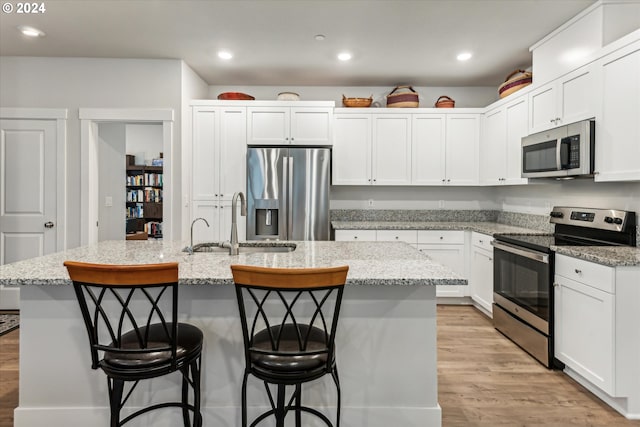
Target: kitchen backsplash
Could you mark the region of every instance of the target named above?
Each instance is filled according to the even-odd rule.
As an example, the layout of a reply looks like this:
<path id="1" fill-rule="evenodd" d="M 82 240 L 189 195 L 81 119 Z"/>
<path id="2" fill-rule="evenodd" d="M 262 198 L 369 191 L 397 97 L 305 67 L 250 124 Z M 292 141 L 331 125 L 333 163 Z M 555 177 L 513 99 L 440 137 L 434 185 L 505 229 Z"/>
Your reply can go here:
<path id="1" fill-rule="evenodd" d="M 386 210 L 364 209 L 331 209 L 330 214 L 330 220 L 335 221 L 417 221 L 440 222 L 494 222 L 553 233 L 554 225 L 550 223 L 548 215 L 540 215 L 492 210 Z M 640 246 L 640 224 L 636 228 L 636 246 Z"/>
<path id="2" fill-rule="evenodd" d="M 477 222 L 496 221 L 499 212 L 494 210 L 387 210 L 365 209 L 332 209 L 330 213 L 331 220 L 348 221 L 420 221 L 443 222 Z"/>
<path id="3" fill-rule="evenodd" d="M 554 225 L 549 222 L 549 217 L 546 215 L 537 215 L 513 212 L 498 211 L 496 222 L 503 224 L 511 225 L 554 233 Z"/>

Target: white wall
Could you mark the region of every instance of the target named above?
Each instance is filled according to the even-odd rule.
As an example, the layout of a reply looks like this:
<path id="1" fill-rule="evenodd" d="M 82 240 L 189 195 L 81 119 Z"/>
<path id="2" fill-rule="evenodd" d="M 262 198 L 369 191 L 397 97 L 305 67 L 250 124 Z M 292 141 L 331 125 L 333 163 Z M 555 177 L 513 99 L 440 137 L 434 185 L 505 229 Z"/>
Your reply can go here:
<path id="1" fill-rule="evenodd" d="M 424 186 L 408 187 L 376 186 L 332 186 L 330 190 L 330 209 L 445 209 L 450 210 L 454 209 L 471 210 L 481 209 L 486 210 L 500 209 L 500 205 L 495 199 L 495 189 L 491 187 L 444 187 L 436 186 L 432 187 Z"/>
<path id="2" fill-rule="evenodd" d="M 640 214 L 640 182 L 596 183 L 591 178 L 567 181 L 543 180 L 532 180 L 530 184 L 525 186 L 483 187 L 422 187 L 331 186 L 331 209 L 491 209 L 540 215 L 547 215 L 553 206 L 569 206 L 618 209 L 634 211 Z"/>
<path id="3" fill-rule="evenodd" d="M 126 202 L 125 191 L 125 163 L 126 125 L 122 123 L 100 123 L 98 127 L 98 155 L 100 159 L 99 172 L 99 193 L 98 240 L 123 240 L 125 235 L 125 210 Z M 106 200 L 108 196 L 111 200 L 111 206 L 107 206 Z M 113 178 L 118 176 L 122 176 L 121 180 Z"/>
<path id="4" fill-rule="evenodd" d="M 182 105 L 182 139 L 183 143 L 179 154 L 174 155 L 174 165 L 181 165 L 181 171 L 187 171 L 191 170 L 192 143 L 192 116 L 190 102 L 195 99 L 206 99 L 208 96 L 209 87 L 205 81 L 183 62 L 182 67 L 181 83 Z M 189 196 L 191 193 L 191 180 L 183 180 L 182 172 L 179 177 L 175 177 L 174 182 L 174 186 L 180 186 L 182 190 L 182 199 L 175 197 L 174 208 L 181 213 L 182 229 L 182 235 L 176 233 L 173 238 L 185 240 L 189 238 L 191 216 L 190 207 L 188 204 Z M 178 218 L 175 214 L 173 218 Z"/>
<path id="5" fill-rule="evenodd" d="M 67 127 L 67 246 L 71 248 L 80 245 L 80 201 L 77 196 L 80 192 L 80 124 L 78 117 L 78 108 L 172 108 L 175 112 L 175 120 L 173 129 L 174 151 L 180 152 L 181 134 L 181 82 L 182 60 L 155 60 L 76 58 L 18 57 L 0 57 L 0 107 L 26 107 L 68 108 L 69 112 Z M 176 186 L 176 200 L 181 200 L 181 188 Z M 176 228 L 180 227 L 179 217 L 174 216 Z M 179 165 L 176 170 L 178 182 L 181 171 Z M 173 230 L 179 236 L 180 230 Z"/>
<path id="6" fill-rule="evenodd" d="M 136 155 L 136 164 L 143 165 L 151 165 L 153 159 L 157 159 L 163 151 L 163 127 L 161 122 L 156 124 L 126 124 L 125 129 L 126 155 Z M 138 163 L 138 158 L 142 158 L 142 163 Z"/>
<path id="7" fill-rule="evenodd" d="M 276 100 L 279 92 L 294 92 L 300 95 L 300 100 L 313 101 L 335 101 L 337 107 L 342 107 L 342 96 L 349 97 L 368 97 L 373 96 L 375 102 L 379 102 L 381 107 L 386 107 L 386 96 L 392 91 L 394 87 L 366 87 L 362 86 L 352 87 L 312 86 L 286 87 L 260 86 L 210 86 L 208 98 L 216 99 L 219 94 L 225 92 L 241 92 L 253 96 L 258 100 Z M 449 96 L 456 101 L 455 106 L 459 108 L 470 108 L 475 107 L 482 108 L 498 100 L 498 94 L 497 87 L 417 87 L 413 89 L 419 93 L 420 107 L 433 107 L 436 100 L 443 95 Z"/>
<path id="8" fill-rule="evenodd" d="M 565 181 L 545 180 L 538 181 L 534 179 L 530 185 L 518 187 L 497 187 L 495 196 L 500 209 L 507 211 L 537 214 L 547 214 L 552 206 L 568 206 L 617 209 L 634 211 L 640 214 L 640 182 L 617 182 L 597 183 L 590 179 Z"/>

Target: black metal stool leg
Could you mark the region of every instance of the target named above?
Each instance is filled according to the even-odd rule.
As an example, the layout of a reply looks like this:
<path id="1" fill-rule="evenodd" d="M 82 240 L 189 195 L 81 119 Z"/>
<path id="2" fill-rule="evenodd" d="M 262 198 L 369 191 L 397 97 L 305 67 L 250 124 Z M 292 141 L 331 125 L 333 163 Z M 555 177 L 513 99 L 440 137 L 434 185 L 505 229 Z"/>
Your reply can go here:
<path id="1" fill-rule="evenodd" d="M 194 427 L 202 427 L 203 421 L 201 411 L 201 394 L 200 390 L 201 384 L 201 359 L 199 356 L 191 365 L 193 383 L 194 393 Z"/>
<path id="2" fill-rule="evenodd" d="M 286 412 L 285 403 L 285 390 L 286 386 L 283 384 L 278 384 L 277 389 L 277 404 L 275 413 L 276 419 L 276 427 L 284 427 L 284 420 Z"/>
<path id="3" fill-rule="evenodd" d="M 120 412 L 124 386 L 124 381 L 114 379 L 107 377 L 109 394 L 110 406 L 110 427 L 120 427 Z"/>
<path id="4" fill-rule="evenodd" d="M 188 400 L 189 392 L 189 366 L 186 366 L 182 368 L 181 367 L 180 371 L 182 375 L 182 394 L 181 405 L 183 417 L 183 421 L 184 427 L 190 427 L 190 418 L 188 406 L 189 398 Z M 196 419 L 194 413 L 194 421 Z"/>
<path id="5" fill-rule="evenodd" d="M 249 373 L 245 371 L 243 380 L 242 385 L 241 408 L 241 412 L 242 422 L 241 426 L 243 427 L 247 427 L 247 392 L 247 381 Z"/>
<path id="6" fill-rule="evenodd" d="M 340 425 L 340 421 L 341 399 L 341 392 L 337 367 L 334 367 L 332 371 L 332 376 L 334 380 L 336 386 L 337 394 L 336 423 L 335 427 L 339 427 Z"/>
<path id="7" fill-rule="evenodd" d="M 301 391 L 302 387 L 301 384 L 296 384 L 295 391 L 296 395 L 295 396 L 295 417 L 296 427 L 300 427 L 302 426 L 301 421 Z"/>

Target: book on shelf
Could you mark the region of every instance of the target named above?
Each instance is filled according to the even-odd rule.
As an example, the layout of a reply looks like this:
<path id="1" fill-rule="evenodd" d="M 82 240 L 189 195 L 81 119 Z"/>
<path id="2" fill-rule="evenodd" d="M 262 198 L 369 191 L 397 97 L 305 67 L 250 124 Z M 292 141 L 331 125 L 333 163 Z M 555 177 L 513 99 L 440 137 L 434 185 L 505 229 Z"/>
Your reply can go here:
<path id="1" fill-rule="evenodd" d="M 145 225 L 148 236 L 153 237 L 159 238 L 162 237 L 162 222 L 152 221 L 148 222 Z"/>

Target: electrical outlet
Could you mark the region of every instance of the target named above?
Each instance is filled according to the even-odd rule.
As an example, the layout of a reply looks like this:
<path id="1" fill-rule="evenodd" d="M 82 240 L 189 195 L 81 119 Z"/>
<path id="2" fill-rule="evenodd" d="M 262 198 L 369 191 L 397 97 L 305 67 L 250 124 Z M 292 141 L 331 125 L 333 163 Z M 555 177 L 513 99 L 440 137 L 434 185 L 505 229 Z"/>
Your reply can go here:
<path id="1" fill-rule="evenodd" d="M 105 199 L 105 206 L 108 207 L 112 207 L 113 205 L 113 200 L 112 196 L 106 196 Z"/>
<path id="2" fill-rule="evenodd" d="M 439 204 L 438 205 L 440 209 L 444 209 L 445 205 L 445 204 L 444 200 L 439 200 Z"/>
<path id="3" fill-rule="evenodd" d="M 368 206 L 371 207 L 373 206 L 374 202 L 374 200 L 373 199 L 369 199 L 368 202 Z"/>

